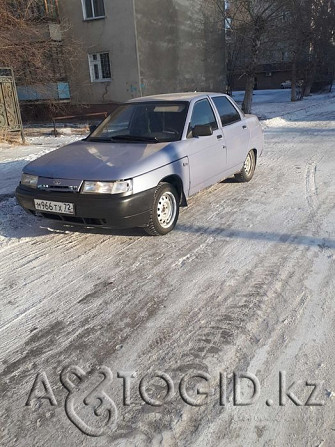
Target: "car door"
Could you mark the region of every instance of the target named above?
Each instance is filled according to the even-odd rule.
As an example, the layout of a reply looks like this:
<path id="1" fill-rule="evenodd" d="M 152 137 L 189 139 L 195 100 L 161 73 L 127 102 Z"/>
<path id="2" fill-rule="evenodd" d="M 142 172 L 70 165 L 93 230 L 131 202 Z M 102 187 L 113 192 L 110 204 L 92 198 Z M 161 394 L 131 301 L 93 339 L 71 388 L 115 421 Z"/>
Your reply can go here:
<path id="1" fill-rule="evenodd" d="M 194 105 L 188 127 L 187 138 L 189 141 L 188 150 L 188 154 L 190 166 L 190 194 L 194 194 L 204 188 L 215 183 L 222 178 L 222 174 L 225 170 L 226 166 L 226 146 L 223 140 L 222 131 L 218 123 L 211 105 L 208 99 L 206 98 L 197 101 Z M 196 125 L 211 125 L 214 134 L 207 136 L 193 137 L 192 131 Z"/>
<path id="2" fill-rule="evenodd" d="M 245 160 L 248 150 L 250 136 L 250 132 L 247 126 L 247 121 L 231 100 L 224 96 L 211 97 L 220 115 L 222 128 L 224 137 L 227 147 L 227 170 L 230 172 L 236 172 L 241 169 Z"/>

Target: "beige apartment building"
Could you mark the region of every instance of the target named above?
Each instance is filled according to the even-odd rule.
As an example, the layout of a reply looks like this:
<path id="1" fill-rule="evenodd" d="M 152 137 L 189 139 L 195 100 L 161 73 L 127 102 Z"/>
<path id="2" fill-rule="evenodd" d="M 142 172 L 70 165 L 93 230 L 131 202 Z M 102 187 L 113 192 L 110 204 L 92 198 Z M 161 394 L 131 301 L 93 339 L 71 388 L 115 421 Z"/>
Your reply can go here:
<path id="1" fill-rule="evenodd" d="M 168 92 L 191 91 L 223 91 L 225 87 L 225 77 L 224 28 L 218 12 L 201 0 L 58 0 L 60 20 L 64 30 L 62 40 L 75 42 L 72 50 L 75 56 L 73 64 L 68 68 L 71 102 L 76 103 L 97 104 L 123 101 L 135 97 Z"/>

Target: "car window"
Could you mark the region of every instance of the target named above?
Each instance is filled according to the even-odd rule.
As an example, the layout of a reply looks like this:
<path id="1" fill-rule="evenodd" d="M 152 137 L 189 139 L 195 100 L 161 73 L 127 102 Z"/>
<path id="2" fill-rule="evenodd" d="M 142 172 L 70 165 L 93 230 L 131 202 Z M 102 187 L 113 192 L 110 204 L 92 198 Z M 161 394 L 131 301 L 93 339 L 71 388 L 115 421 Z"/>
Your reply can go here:
<path id="1" fill-rule="evenodd" d="M 221 97 L 216 97 L 212 98 L 213 101 L 215 105 L 218 110 L 221 120 L 223 126 L 236 122 L 241 120 L 240 114 L 238 112 L 231 102 L 230 102 L 228 98 L 227 98 L 223 96 Z"/>
<path id="2" fill-rule="evenodd" d="M 213 130 L 219 129 L 218 128 L 217 122 L 212 108 L 208 100 L 206 98 L 195 103 L 193 110 L 188 133 L 188 138 L 190 138 L 192 131 L 196 125 L 211 125 Z"/>

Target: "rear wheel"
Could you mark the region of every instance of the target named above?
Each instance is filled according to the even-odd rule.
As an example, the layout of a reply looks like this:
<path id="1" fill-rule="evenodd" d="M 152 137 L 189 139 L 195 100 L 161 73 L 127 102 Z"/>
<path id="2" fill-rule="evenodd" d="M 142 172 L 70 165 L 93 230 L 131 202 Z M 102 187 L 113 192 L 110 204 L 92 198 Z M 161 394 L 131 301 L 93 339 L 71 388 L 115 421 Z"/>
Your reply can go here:
<path id="1" fill-rule="evenodd" d="M 147 233 L 154 236 L 164 235 L 172 231 L 176 224 L 179 214 L 179 199 L 178 194 L 174 186 L 168 183 L 160 183 L 155 191 L 154 200 L 148 225 L 144 228 Z"/>
<path id="2" fill-rule="evenodd" d="M 242 170 L 237 174 L 235 174 L 235 177 L 238 182 L 249 182 L 252 178 L 253 177 L 256 165 L 256 159 L 255 154 L 253 150 L 250 150 L 248 154 L 244 163 Z"/>

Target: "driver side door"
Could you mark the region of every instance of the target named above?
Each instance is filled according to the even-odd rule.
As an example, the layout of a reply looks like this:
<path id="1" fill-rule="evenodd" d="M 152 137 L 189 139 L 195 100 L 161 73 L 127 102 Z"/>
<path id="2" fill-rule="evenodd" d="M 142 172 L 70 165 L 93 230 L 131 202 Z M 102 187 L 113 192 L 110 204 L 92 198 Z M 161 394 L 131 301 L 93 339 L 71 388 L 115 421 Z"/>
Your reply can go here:
<path id="1" fill-rule="evenodd" d="M 221 127 L 218 123 L 212 107 L 208 99 L 205 98 L 198 101 L 194 104 L 190 122 L 188 128 L 187 137 L 189 141 L 188 149 L 188 153 L 190 168 L 190 195 L 197 193 L 202 189 L 213 184 L 222 179 L 222 175 L 226 168 L 226 162 L 227 154 L 222 132 Z M 192 131 L 196 125 L 211 125 L 214 134 L 207 136 L 193 137 Z"/>

